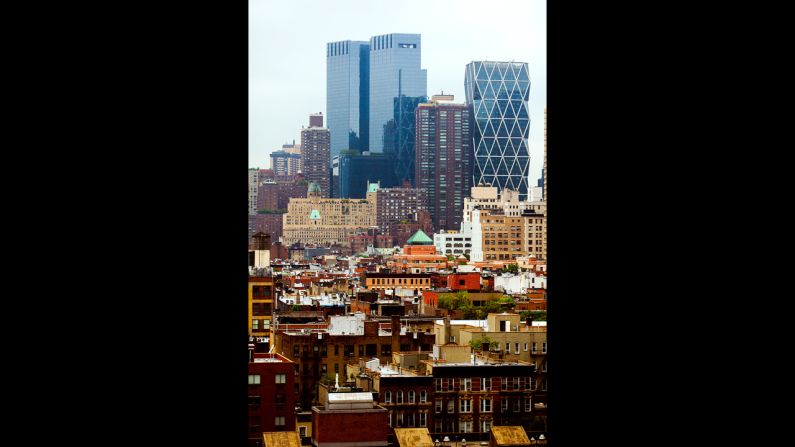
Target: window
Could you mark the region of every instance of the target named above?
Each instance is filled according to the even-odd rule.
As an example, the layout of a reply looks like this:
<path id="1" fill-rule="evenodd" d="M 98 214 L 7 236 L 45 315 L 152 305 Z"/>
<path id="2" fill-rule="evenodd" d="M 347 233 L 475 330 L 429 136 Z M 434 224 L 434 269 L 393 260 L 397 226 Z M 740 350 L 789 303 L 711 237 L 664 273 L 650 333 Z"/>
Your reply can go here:
<path id="1" fill-rule="evenodd" d="M 248 396 L 248 405 L 251 406 L 259 406 L 261 403 L 261 397 L 259 396 Z"/>
<path id="2" fill-rule="evenodd" d="M 403 425 L 404 420 L 403 413 L 404 412 L 401 411 L 397 412 L 397 419 L 396 426 L 398 427 L 402 427 Z"/>
<path id="3" fill-rule="evenodd" d="M 339 345 L 334 345 L 334 355 L 337 356 L 339 355 Z"/>
<path id="4" fill-rule="evenodd" d="M 384 356 L 391 355 L 391 344 L 382 344 L 381 347 L 381 355 Z"/>
<path id="5" fill-rule="evenodd" d="M 513 411 L 516 412 L 520 412 L 521 410 L 521 400 L 517 398 L 517 399 L 514 400 Z"/>
<path id="6" fill-rule="evenodd" d="M 435 391 L 437 392 L 441 392 L 442 390 L 442 379 L 437 379 L 439 378 L 435 379 L 434 378 L 435 386 Z"/>
<path id="7" fill-rule="evenodd" d="M 482 432 L 489 432 L 491 429 L 492 425 L 492 421 L 487 420 L 483 420 L 482 423 Z"/>
<path id="8" fill-rule="evenodd" d="M 482 400 L 481 401 L 481 412 L 491 412 L 492 410 L 492 405 L 491 407 L 492 402 L 491 399 L 484 399 Z"/>
<path id="9" fill-rule="evenodd" d="M 423 391 L 420 391 L 420 403 L 426 403 L 427 399 L 427 393 L 425 390 L 421 390 Z"/>
<path id="10" fill-rule="evenodd" d="M 392 414 L 390 411 L 388 414 L 388 426 L 392 427 Z"/>
<path id="11" fill-rule="evenodd" d="M 286 375 L 284 374 L 276 374 L 275 377 L 275 383 L 278 384 L 282 384 L 286 383 Z"/>
<path id="12" fill-rule="evenodd" d="M 537 344 L 536 342 L 532 342 L 532 346 L 531 351 L 532 354 L 536 354 L 537 352 Z"/>
<path id="13" fill-rule="evenodd" d="M 442 431 L 442 421 L 438 419 L 436 421 L 435 419 L 434 429 L 437 433 Z"/>
<path id="14" fill-rule="evenodd" d="M 327 366 L 326 364 L 322 364 L 321 367 L 321 372 L 323 375 L 327 374 Z"/>
<path id="15" fill-rule="evenodd" d="M 513 377 L 513 390 L 519 390 L 520 380 L 519 382 L 519 377 Z"/>
<path id="16" fill-rule="evenodd" d="M 447 391 L 453 391 L 454 385 L 453 383 L 454 379 L 447 379 L 448 382 Z"/>
<path id="17" fill-rule="evenodd" d="M 260 375 L 248 375 L 248 384 L 251 385 L 259 385 L 260 383 Z"/>
<path id="18" fill-rule="evenodd" d="M 277 427 L 281 427 L 285 425 L 285 417 L 283 416 L 276 416 L 275 419 L 275 424 Z"/>
<path id="19" fill-rule="evenodd" d="M 407 420 L 409 428 L 410 427 L 414 427 L 415 425 L 415 413 L 408 413 L 407 417 L 408 421 Z"/>
<path id="20" fill-rule="evenodd" d="M 542 363 L 542 371 L 545 372 L 547 371 L 547 362 L 545 361 L 543 362 Z"/>
<path id="21" fill-rule="evenodd" d="M 471 391 L 471 378 L 464 378 L 463 380 L 462 391 Z"/>
<path id="22" fill-rule="evenodd" d="M 448 403 L 448 413 L 454 413 L 455 410 L 454 405 L 454 400 L 449 400 Z"/>
<path id="23" fill-rule="evenodd" d="M 299 436 L 301 437 L 305 437 L 307 436 L 306 432 L 307 430 L 306 426 L 299 426 Z"/>
<path id="24" fill-rule="evenodd" d="M 352 357 L 354 354 L 354 345 L 350 344 L 352 345 L 344 345 L 344 356 L 347 357 Z"/>
<path id="25" fill-rule="evenodd" d="M 547 342 L 543 342 L 542 345 L 542 353 L 546 354 L 547 352 Z"/>
<path id="26" fill-rule="evenodd" d="M 503 412 L 503 413 L 508 411 L 508 399 L 504 398 L 501 401 L 501 412 Z"/>
<path id="27" fill-rule="evenodd" d="M 508 378 L 506 377 L 502 377 L 501 380 L 501 390 L 503 391 L 507 391 L 508 387 L 507 386 L 508 382 Z"/>
<path id="28" fill-rule="evenodd" d="M 391 392 L 389 391 L 385 391 L 384 396 L 384 402 L 387 403 L 391 403 Z"/>
<path id="29" fill-rule="evenodd" d="M 403 402 L 403 394 L 402 390 L 400 390 L 396 392 L 396 403 L 398 404 L 402 404 Z"/>
<path id="30" fill-rule="evenodd" d="M 472 428 L 472 422 L 470 421 L 460 421 L 459 428 L 460 428 L 460 432 L 465 433 L 470 433 Z"/>
<path id="31" fill-rule="evenodd" d="M 525 398 L 525 412 L 531 412 L 532 408 L 531 398 Z"/>
<path id="32" fill-rule="evenodd" d="M 519 354 L 520 352 L 520 345 L 519 343 L 515 343 L 515 354 Z"/>
<path id="33" fill-rule="evenodd" d="M 300 345 L 293 345 L 293 355 L 294 357 L 298 357 L 300 354 Z"/>
<path id="34" fill-rule="evenodd" d="M 426 427 L 427 425 L 427 414 L 423 412 L 419 414 L 419 427 Z"/>
<path id="35" fill-rule="evenodd" d="M 525 385 L 524 389 L 527 390 L 533 390 L 533 377 L 529 376 L 525 378 Z"/>
<path id="36" fill-rule="evenodd" d="M 508 353 L 510 352 L 510 344 L 511 343 L 507 342 L 505 344 L 505 352 Z"/>
<path id="37" fill-rule="evenodd" d="M 450 336 L 450 341 L 454 343 L 455 341 L 455 336 L 453 335 Z"/>
<path id="38" fill-rule="evenodd" d="M 408 403 L 412 404 L 415 403 L 415 391 L 411 390 L 408 393 Z"/>
<path id="39" fill-rule="evenodd" d="M 525 342 L 523 347 L 525 352 L 529 351 L 528 350 L 528 344 L 526 343 Z"/>
<path id="40" fill-rule="evenodd" d="M 491 378 L 481 378 L 481 391 L 487 391 L 491 390 Z"/>
<path id="41" fill-rule="evenodd" d="M 437 413 L 437 414 L 442 412 L 442 400 L 440 399 L 436 399 L 435 402 L 435 413 Z"/>
<path id="42" fill-rule="evenodd" d="M 542 391 L 547 391 L 547 385 L 546 380 L 543 380 L 541 381 L 542 385 Z"/>
<path id="43" fill-rule="evenodd" d="M 335 362 L 334 367 L 334 371 L 335 373 L 339 373 L 339 364 L 336 364 Z"/>
<path id="44" fill-rule="evenodd" d="M 463 413 L 467 413 L 471 412 L 471 400 L 467 399 L 464 399 L 460 400 L 460 412 Z"/>
<path id="45" fill-rule="evenodd" d="M 260 320 L 254 319 L 252 321 L 252 330 L 254 331 L 258 331 L 259 329 L 259 324 Z"/>
<path id="46" fill-rule="evenodd" d="M 364 345 L 360 345 L 362 344 L 358 345 L 358 353 L 359 357 L 364 357 Z"/>
<path id="47" fill-rule="evenodd" d="M 366 347 L 366 355 L 369 357 L 378 355 L 377 354 L 377 345 L 375 344 L 367 344 Z"/>

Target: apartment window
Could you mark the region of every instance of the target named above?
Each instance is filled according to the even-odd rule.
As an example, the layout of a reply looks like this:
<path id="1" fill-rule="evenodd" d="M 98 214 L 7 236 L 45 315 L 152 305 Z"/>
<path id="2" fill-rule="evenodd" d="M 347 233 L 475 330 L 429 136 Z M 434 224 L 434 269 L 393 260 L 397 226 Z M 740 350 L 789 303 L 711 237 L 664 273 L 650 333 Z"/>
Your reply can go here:
<path id="1" fill-rule="evenodd" d="M 339 355 L 339 345 L 334 345 L 334 355 L 337 356 Z"/>
<path id="2" fill-rule="evenodd" d="M 391 392 L 389 391 L 385 391 L 384 396 L 384 402 L 387 403 L 391 403 Z"/>
<path id="3" fill-rule="evenodd" d="M 526 343 L 524 343 L 523 349 L 526 353 L 528 350 L 528 344 Z"/>
<path id="4" fill-rule="evenodd" d="M 339 373 L 339 364 L 336 364 L 335 362 L 334 367 L 334 371 L 335 373 Z"/>
<path id="5" fill-rule="evenodd" d="M 258 331 L 259 329 L 259 324 L 260 320 L 254 319 L 252 321 L 252 330 L 254 331 Z"/>
<path id="6" fill-rule="evenodd" d="M 421 390 L 423 391 L 420 391 L 420 403 L 425 403 L 427 400 L 427 393 L 425 390 Z"/>
<path id="7" fill-rule="evenodd" d="M 436 421 L 435 419 L 434 429 L 436 433 L 441 432 L 442 430 L 442 421 L 437 419 Z"/>
<path id="8" fill-rule="evenodd" d="M 453 391 L 454 385 L 453 381 L 455 380 L 453 379 L 447 379 L 448 381 L 448 387 L 447 391 Z"/>
<path id="9" fill-rule="evenodd" d="M 525 398 L 525 412 L 531 412 L 532 410 L 532 405 L 531 398 Z"/>
<path id="10" fill-rule="evenodd" d="M 460 412 L 463 413 L 467 413 L 471 412 L 471 400 L 467 399 L 464 399 L 460 400 Z"/>
<path id="11" fill-rule="evenodd" d="M 396 403 L 398 404 L 402 404 L 403 402 L 403 394 L 402 390 L 400 390 L 396 392 Z"/>
<path id="12" fill-rule="evenodd" d="M 463 380 L 463 384 L 462 391 L 471 391 L 471 378 L 464 378 Z"/>
<path id="13" fill-rule="evenodd" d="M 307 435 L 307 430 L 306 426 L 299 426 L 299 436 L 302 437 L 306 437 Z"/>
<path id="14" fill-rule="evenodd" d="M 354 354 L 354 345 L 350 344 L 352 345 L 344 345 L 344 356 L 347 357 L 352 357 Z"/>
<path id="15" fill-rule="evenodd" d="M 547 370 L 547 362 L 545 361 L 543 362 L 542 363 L 542 369 L 540 369 L 544 372 L 548 371 Z"/>
<path id="16" fill-rule="evenodd" d="M 513 390 L 518 390 L 519 388 L 519 377 L 513 377 Z"/>
<path id="17" fill-rule="evenodd" d="M 359 357 L 364 357 L 364 345 L 360 345 L 362 344 L 358 345 L 358 353 Z"/>
<path id="18" fill-rule="evenodd" d="M 261 376 L 259 375 L 248 375 L 248 384 L 251 385 L 258 385 L 260 384 Z"/>
<path id="19" fill-rule="evenodd" d="M 546 354 L 547 352 L 547 342 L 543 342 L 542 345 L 542 353 Z"/>
<path id="20" fill-rule="evenodd" d="M 321 372 L 323 375 L 327 374 L 327 366 L 326 364 L 322 364 L 321 367 Z"/>
<path id="21" fill-rule="evenodd" d="M 481 401 L 481 412 L 491 412 L 492 410 L 492 403 L 491 399 L 484 399 L 482 400 Z"/>
<path id="22" fill-rule="evenodd" d="M 519 343 L 515 343 L 515 354 L 519 354 L 520 352 L 520 345 Z"/>
<path id="23" fill-rule="evenodd" d="M 491 390 L 491 378 L 481 378 L 481 391 L 487 391 Z"/>
<path id="24" fill-rule="evenodd" d="M 298 345 L 293 345 L 293 355 L 294 357 L 298 357 L 300 354 L 300 346 Z"/>
<path id="25" fill-rule="evenodd" d="M 508 383 L 508 378 L 506 377 L 502 377 L 501 380 L 501 390 L 503 391 L 507 391 L 508 387 L 507 385 Z"/>
<path id="26" fill-rule="evenodd" d="M 403 425 L 404 420 L 403 413 L 404 412 L 400 411 L 396 413 L 397 417 L 396 427 L 402 427 Z"/>
<path id="27" fill-rule="evenodd" d="M 501 412 L 503 412 L 503 413 L 508 411 L 508 403 L 509 405 L 508 399 L 504 398 L 501 401 Z"/>
<path id="28" fill-rule="evenodd" d="M 435 379 L 434 378 L 435 386 L 435 391 L 437 392 L 441 392 L 442 390 L 442 379 L 437 379 L 439 378 Z"/>
<path id="29" fill-rule="evenodd" d="M 547 385 L 546 380 L 543 380 L 541 381 L 542 385 L 542 391 L 547 391 Z"/>
<path id="30" fill-rule="evenodd" d="M 525 378 L 525 390 L 533 390 L 533 377 L 529 376 Z"/>
<path id="31" fill-rule="evenodd" d="M 472 428 L 472 422 L 470 421 L 460 421 L 460 426 L 459 424 L 460 432 L 465 433 L 470 433 Z"/>
<path id="32" fill-rule="evenodd" d="M 426 427 L 427 425 L 427 414 L 423 412 L 419 414 L 419 427 Z"/>
<path id="33" fill-rule="evenodd" d="M 384 356 L 391 355 L 391 345 L 389 344 L 382 344 L 381 347 L 381 355 Z"/>
<path id="34" fill-rule="evenodd" d="M 482 423 L 482 432 L 489 432 L 491 429 L 492 425 L 492 421 L 487 420 L 483 420 Z"/>
<path id="35" fill-rule="evenodd" d="M 285 424 L 285 417 L 283 416 L 276 416 L 274 419 L 275 426 L 278 427 L 283 427 Z"/>
<path id="36" fill-rule="evenodd" d="M 508 353 L 510 352 L 510 344 L 511 343 L 507 342 L 505 344 L 505 352 Z"/>
<path id="37" fill-rule="evenodd" d="M 435 402 L 435 413 L 437 413 L 437 414 L 442 412 L 442 406 L 443 404 L 441 399 L 436 399 Z"/>
<path id="38" fill-rule="evenodd" d="M 275 377 L 275 383 L 278 384 L 285 384 L 286 382 L 286 374 L 276 374 Z"/>
<path id="39" fill-rule="evenodd" d="M 517 399 L 514 400 L 513 411 L 516 412 L 520 412 L 521 410 L 521 400 L 517 398 Z"/>
<path id="40" fill-rule="evenodd" d="M 532 354 L 536 354 L 537 352 L 537 344 L 536 342 L 532 342 L 532 346 L 531 351 Z"/>
<path id="41" fill-rule="evenodd" d="M 248 396 L 248 405 L 251 406 L 259 406 L 261 403 L 261 397 L 259 396 Z"/>
<path id="42" fill-rule="evenodd" d="M 415 425 L 415 413 L 408 413 L 407 417 L 408 421 L 408 426 L 410 427 L 414 427 Z"/>
<path id="43" fill-rule="evenodd" d="M 455 410 L 454 405 L 455 404 L 454 400 L 449 400 L 448 403 L 448 413 L 454 413 Z"/>
<path id="44" fill-rule="evenodd" d="M 454 335 L 450 335 L 450 341 L 454 343 L 455 343 L 455 337 Z"/>
<path id="45" fill-rule="evenodd" d="M 392 427 L 392 413 L 390 412 L 388 412 L 388 426 Z"/>
<path id="46" fill-rule="evenodd" d="M 411 390 L 408 393 L 408 403 L 413 404 L 415 403 L 415 391 Z"/>

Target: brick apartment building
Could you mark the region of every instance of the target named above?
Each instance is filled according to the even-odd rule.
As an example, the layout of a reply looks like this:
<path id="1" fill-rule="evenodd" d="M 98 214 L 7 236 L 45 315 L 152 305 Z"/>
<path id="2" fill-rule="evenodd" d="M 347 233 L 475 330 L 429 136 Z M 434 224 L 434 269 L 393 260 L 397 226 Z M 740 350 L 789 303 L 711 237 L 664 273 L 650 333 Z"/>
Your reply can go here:
<path id="1" fill-rule="evenodd" d="M 248 447 L 258 447 L 262 446 L 263 432 L 288 431 L 295 431 L 295 407 L 294 372 L 293 362 L 287 358 L 277 354 L 257 353 L 252 353 L 253 357 L 248 364 L 248 412 L 249 422 Z"/>

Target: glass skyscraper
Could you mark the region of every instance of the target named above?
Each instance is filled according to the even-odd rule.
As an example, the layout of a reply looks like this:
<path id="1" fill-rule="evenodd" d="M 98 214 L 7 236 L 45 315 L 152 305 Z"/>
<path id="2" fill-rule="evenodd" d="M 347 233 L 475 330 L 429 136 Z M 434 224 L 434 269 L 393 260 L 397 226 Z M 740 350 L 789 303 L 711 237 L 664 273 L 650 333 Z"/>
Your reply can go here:
<path id="1" fill-rule="evenodd" d="M 398 34 L 395 33 L 371 37 L 369 43 L 369 151 L 374 153 L 394 151 L 397 161 L 397 171 L 402 175 L 408 174 L 409 178 L 413 176 L 409 171 L 414 158 L 413 149 L 413 139 L 400 138 L 401 129 L 413 128 L 414 110 L 421 97 L 427 97 L 427 71 L 421 68 L 421 36 L 417 34 Z M 414 108 L 406 111 L 406 106 Z"/>
<path id="2" fill-rule="evenodd" d="M 474 169 L 474 185 L 485 184 L 519 191 L 521 200 L 527 200 L 528 189 L 529 162 L 528 137 L 530 120 L 528 110 L 529 91 L 530 83 L 527 63 L 511 62 L 474 61 L 466 65 L 465 82 L 466 103 L 473 107 L 474 116 L 473 143 L 475 160 Z"/>
<path id="3" fill-rule="evenodd" d="M 331 136 L 330 153 L 331 158 L 339 155 L 341 151 L 350 149 L 360 151 L 366 150 L 369 139 L 368 131 L 369 123 L 369 42 L 346 40 L 327 44 L 327 102 L 326 106 L 327 126 Z"/>

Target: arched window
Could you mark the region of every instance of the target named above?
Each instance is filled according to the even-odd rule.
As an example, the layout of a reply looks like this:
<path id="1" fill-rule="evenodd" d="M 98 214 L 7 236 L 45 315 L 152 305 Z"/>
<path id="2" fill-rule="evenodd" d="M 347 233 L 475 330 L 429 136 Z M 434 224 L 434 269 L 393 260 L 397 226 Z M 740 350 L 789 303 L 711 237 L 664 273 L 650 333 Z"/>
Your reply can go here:
<path id="1" fill-rule="evenodd" d="M 412 390 L 410 390 L 408 394 L 409 403 L 411 404 L 415 403 L 415 392 Z"/>
<path id="2" fill-rule="evenodd" d="M 403 402 L 403 394 L 402 390 L 398 390 L 396 394 L 396 403 L 398 404 L 402 404 Z"/>
<path id="3" fill-rule="evenodd" d="M 391 403 L 391 393 L 390 391 L 386 391 L 384 395 L 385 403 Z"/>

